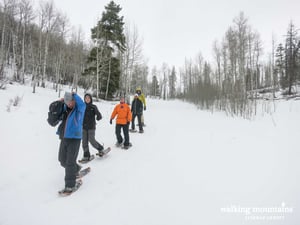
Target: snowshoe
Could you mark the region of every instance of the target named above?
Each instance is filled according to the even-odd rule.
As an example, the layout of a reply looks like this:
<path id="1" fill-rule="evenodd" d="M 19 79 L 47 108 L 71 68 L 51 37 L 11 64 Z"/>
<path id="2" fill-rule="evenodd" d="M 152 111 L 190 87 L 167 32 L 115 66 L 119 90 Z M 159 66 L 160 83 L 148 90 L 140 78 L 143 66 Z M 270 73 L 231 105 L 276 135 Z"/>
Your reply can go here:
<path id="1" fill-rule="evenodd" d="M 86 163 L 87 163 L 93 160 L 95 157 L 96 156 L 92 155 L 89 157 L 83 157 L 82 159 L 78 160 L 78 162 L 83 164 Z"/>
<path id="2" fill-rule="evenodd" d="M 122 147 L 122 143 L 117 142 L 115 145 L 117 147 Z"/>
<path id="3" fill-rule="evenodd" d="M 81 181 L 83 180 L 77 180 L 74 187 L 66 187 L 58 192 L 59 195 L 62 196 L 68 196 L 75 192 L 79 189 L 83 182 Z"/>
<path id="4" fill-rule="evenodd" d="M 91 171 L 91 168 L 89 167 L 86 168 L 79 171 L 76 177 L 76 179 L 80 179 L 86 175 Z"/>
<path id="5" fill-rule="evenodd" d="M 98 155 L 100 157 L 102 157 L 106 155 L 107 153 L 111 151 L 111 148 L 109 147 L 105 149 L 100 151 L 97 153 L 95 154 Z"/>
<path id="6" fill-rule="evenodd" d="M 125 146 L 124 144 L 121 148 L 123 148 L 121 149 L 128 150 L 131 146 L 132 148 L 132 143 L 128 143 L 130 144 Z"/>
<path id="7" fill-rule="evenodd" d="M 134 133 L 138 131 L 134 129 L 129 129 L 129 132 Z"/>

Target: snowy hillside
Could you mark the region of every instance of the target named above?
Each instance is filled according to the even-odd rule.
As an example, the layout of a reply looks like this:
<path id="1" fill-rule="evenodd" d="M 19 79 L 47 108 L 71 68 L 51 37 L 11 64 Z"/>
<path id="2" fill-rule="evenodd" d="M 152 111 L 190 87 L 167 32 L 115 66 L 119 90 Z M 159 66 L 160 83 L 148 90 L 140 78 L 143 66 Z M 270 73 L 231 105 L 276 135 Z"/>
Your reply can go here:
<path id="1" fill-rule="evenodd" d="M 299 180 L 300 168 L 299 138 L 300 134 L 300 101 L 275 101 L 276 112 L 271 115 L 258 116 L 252 121 L 236 118 L 228 117 L 222 113 L 211 113 L 198 110 L 192 105 L 178 101 L 167 101 L 148 99 L 145 121 L 146 125 L 144 134 L 135 133 L 129 135 L 133 146 L 128 152 L 114 147 L 115 142 L 114 125 L 109 125 L 109 118 L 116 102 L 100 102 L 96 103 L 103 116 L 102 120 L 97 124 L 96 139 L 106 146 L 112 146 L 112 150 L 106 158 L 96 159 L 88 164 L 92 169 L 91 173 L 83 178 L 83 186 L 75 193 L 68 197 L 59 197 L 57 191 L 64 187 L 64 171 L 57 160 L 59 140 L 55 133 L 56 129 L 49 126 L 46 121 L 49 102 L 58 98 L 54 90 L 38 88 L 36 94 L 32 94 L 31 87 L 12 85 L 8 85 L 6 90 L 0 90 L 0 111 L 1 123 L 0 130 L 1 144 L 0 151 L 1 155 L 0 164 L 1 177 L 0 188 L 0 225 L 59 225 L 63 224 L 76 225 L 89 224 L 124 225 L 209 225 L 228 224 L 232 225 L 251 224 L 280 224 L 295 225 L 300 223 L 300 184 Z M 9 100 L 18 96 L 22 98 L 20 106 L 9 106 Z M 92 154 L 97 152 L 90 147 Z M 80 159 L 83 153 L 80 147 Z"/>

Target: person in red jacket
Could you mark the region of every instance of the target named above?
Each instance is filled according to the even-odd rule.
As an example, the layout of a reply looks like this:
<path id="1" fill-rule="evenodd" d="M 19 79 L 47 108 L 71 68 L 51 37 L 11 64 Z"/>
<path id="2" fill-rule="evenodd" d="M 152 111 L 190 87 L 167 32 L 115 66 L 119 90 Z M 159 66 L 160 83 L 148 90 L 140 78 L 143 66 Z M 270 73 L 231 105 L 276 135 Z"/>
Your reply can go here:
<path id="1" fill-rule="evenodd" d="M 132 119 L 131 109 L 130 109 L 129 105 L 125 103 L 125 101 L 124 97 L 120 97 L 120 103 L 116 105 L 111 115 L 110 120 L 110 124 L 112 124 L 112 121 L 117 115 L 116 122 L 115 132 L 117 140 L 116 146 L 121 146 L 123 142 L 123 138 L 121 134 L 121 129 L 123 129 L 124 141 L 124 149 L 128 149 L 131 145 L 129 138 L 129 125 Z"/>

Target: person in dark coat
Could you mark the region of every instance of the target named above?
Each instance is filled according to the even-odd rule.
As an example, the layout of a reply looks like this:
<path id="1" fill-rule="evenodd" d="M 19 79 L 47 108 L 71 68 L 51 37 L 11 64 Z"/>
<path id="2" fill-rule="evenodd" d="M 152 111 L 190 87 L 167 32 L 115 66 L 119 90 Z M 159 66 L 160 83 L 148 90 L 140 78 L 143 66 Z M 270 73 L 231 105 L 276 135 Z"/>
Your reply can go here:
<path id="1" fill-rule="evenodd" d="M 89 143 L 95 148 L 98 150 L 100 156 L 102 155 L 102 151 L 104 148 L 100 143 L 96 141 L 95 136 L 96 124 L 96 120 L 98 121 L 102 119 L 102 116 L 97 107 L 97 106 L 92 103 L 92 96 L 89 94 L 85 94 L 84 99 L 86 105 L 85 114 L 83 122 L 83 126 L 82 145 L 84 153 L 82 158 L 81 161 L 89 161 L 91 156 L 89 149 Z"/>
<path id="2" fill-rule="evenodd" d="M 131 130 L 129 130 L 135 132 L 135 120 L 136 116 L 138 120 L 139 131 L 140 133 L 144 133 L 143 132 L 142 120 L 141 120 L 143 113 L 143 103 L 139 98 L 138 94 L 135 94 L 134 98 L 131 105 L 132 119 L 131 126 Z"/>
<path id="3" fill-rule="evenodd" d="M 141 100 L 143 104 L 144 108 L 143 108 L 145 112 L 146 110 L 146 99 L 144 93 L 142 93 L 142 89 L 139 87 L 137 89 L 136 87 L 136 92 L 135 92 L 138 96 L 139 100 Z M 144 119 L 144 114 L 142 114 L 141 119 L 142 126 L 145 126 Z"/>

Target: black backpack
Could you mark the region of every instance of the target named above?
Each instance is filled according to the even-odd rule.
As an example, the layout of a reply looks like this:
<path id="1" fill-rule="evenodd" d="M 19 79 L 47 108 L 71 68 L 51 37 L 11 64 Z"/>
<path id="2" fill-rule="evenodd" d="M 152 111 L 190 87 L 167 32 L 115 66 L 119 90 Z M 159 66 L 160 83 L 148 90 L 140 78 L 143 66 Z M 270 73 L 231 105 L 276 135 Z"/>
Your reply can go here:
<path id="1" fill-rule="evenodd" d="M 64 109 L 64 102 L 58 100 L 53 102 L 49 105 L 49 109 L 47 121 L 48 121 L 49 125 L 53 126 L 53 127 L 57 125 L 61 119 L 62 114 Z"/>

